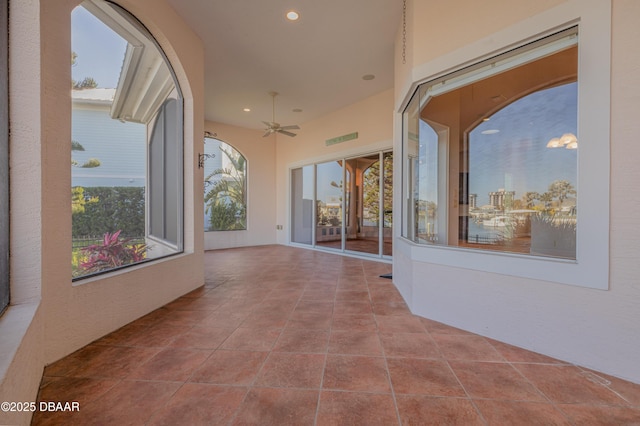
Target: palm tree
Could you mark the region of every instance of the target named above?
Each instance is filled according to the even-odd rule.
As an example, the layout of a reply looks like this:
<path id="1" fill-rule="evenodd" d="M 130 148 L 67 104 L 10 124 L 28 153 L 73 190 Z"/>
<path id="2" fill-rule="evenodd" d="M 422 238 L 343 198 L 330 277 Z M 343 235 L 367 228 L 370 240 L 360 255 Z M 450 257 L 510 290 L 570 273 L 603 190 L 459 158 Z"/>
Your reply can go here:
<path id="1" fill-rule="evenodd" d="M 210 216 L 210 230 L 233 230 L 246 229 L 246 161 L 244 157 L 234 150 L 224 149 L 221 144 L 220 150 L 229 161 L 230 167 L 216 169 L 205 178 L 205 210 Z"/>

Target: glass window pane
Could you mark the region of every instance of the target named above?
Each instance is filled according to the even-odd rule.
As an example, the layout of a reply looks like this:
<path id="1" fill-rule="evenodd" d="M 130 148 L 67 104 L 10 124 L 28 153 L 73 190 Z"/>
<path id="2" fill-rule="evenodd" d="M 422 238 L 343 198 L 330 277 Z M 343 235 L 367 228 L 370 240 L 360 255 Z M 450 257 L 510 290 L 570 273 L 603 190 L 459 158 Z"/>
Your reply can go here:
<path id="1" fill-rule="evenodd" d="M 577 215 L 577 48 L 574 29 L 509 54 L 506 58 L 496 58 L 465 71 L 422 85 L 413 97 L 404 114 L 404 145 L 406 186 L 403 191 L 406 210 L 403 235 L 417 243 L 448 245 L 575 259 Z M 555 53 L 546 51 L 535 59 L 539 46 L 557 46 Z"/>
<path id="2" fill-rule="evenodd" d="M 383 202 L 383 255 L 388 256 L 392 256 L 393 226 L 393 152 L 385 152 L 383 155 L 383 181 L 382 186 L 383 196 L 382 194 Z"/>
<path id="3" fill-rule="evenodd" d="M 354 176 L 348 182 L 346 189 L 347 198 L 349 202 L 346 208 L 347 220 L 345 250 L 375 254 L 379 254 L 380 212 L 380 165 L 379 154 L 375 154 L 346 160 L 346 165 L 348 176 Z"/>
<path id="4" fill-rule="evenodd" d="M 291 173 L 291 192 L 292 196 L 291 203 L 291 217 L 292 227 L 291 241 L 303 244 L 312 244 L 313 203 L 314 196 L 313 177 L 314 166 L 306 166 L 301 168 L 293 169 Z"/>
<path id="5" fill-rule="evenodd" d="M 326 163 L 318 164 L 316 168 L 317 172 L 316 186 L 317 190 L 316 211 L 316 244 L 320 246 L 331 248 L 342 249 L 342 211 L 343 189 L 344 184 L 343 179 L 343 172 L 342 161 L 331 161 Z"/>
<path id="6" fill-rule="evenodd" d="M 204 206 L 205 222 L 205 231 L 222 231 L 247 230 L 247 187 L 246 183 L 247 171 L 247 162 L 244 156 L 229 144 L 216 139 L 206 137 L 205 142 L 205 151 L 206 159 L 204 164 L 205 182 Z"/>
<path id="7" fill-rule="evenodd" d="M 180 252 L 182 248 L 183 141 L 182 98 L 170 65 L 150 34 L 136 19 L 114 4 L 102 1 L 90 1 L 74 9 L 71 16 L 72 30 L 72 151 L 72 277 L 76 279 Z M 135 71 L 144 68 L 152 71 L 144 73 Z"/>

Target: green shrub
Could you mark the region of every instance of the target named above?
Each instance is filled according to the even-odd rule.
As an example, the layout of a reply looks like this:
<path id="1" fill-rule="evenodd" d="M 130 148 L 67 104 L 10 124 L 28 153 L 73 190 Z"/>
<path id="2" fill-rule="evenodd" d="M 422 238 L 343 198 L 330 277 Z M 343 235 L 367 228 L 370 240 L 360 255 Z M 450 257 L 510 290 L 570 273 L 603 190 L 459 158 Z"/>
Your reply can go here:
<path id="1" fill-rule="evenodd" d="M 88 236 L 97 236 L 120 231 L 122 235 L 132 237 L 143 236 L 145 232 L 145 187 L 84 187 L 84 197 L 90 199 L 97 199 L 97 202 L 88 203 L 84 205 L 84 212 L 73 213 L 72 226 L 72 233 L 74 239 Z"/>

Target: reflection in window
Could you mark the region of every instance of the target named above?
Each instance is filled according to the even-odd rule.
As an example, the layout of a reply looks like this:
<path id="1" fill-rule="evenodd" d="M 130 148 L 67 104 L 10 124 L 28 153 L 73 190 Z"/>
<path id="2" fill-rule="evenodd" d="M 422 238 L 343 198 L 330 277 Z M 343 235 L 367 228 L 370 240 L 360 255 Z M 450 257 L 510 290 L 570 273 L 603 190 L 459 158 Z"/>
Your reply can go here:
<path id="1" fill-rule="evenodd" d="M 220 231 L 243 230 L 247 229 L 247 200 L 246 187 L 247 165 L 246 158 L 230 145 L 214 138 L 205 137 L 205 194 L 204 199 L 205 231 Z"/>
<path id="2" fill-rule="evenodd" d="M 406 218 L 403 234 L 417 243 L 461 246 L 572 259 L 576 257 L 577 195 L 577 32 L 572 30 L 509 54 L 507 58 L 495 58 L 470 70 L 422 85 L 413 98 L 405 113 L 405 161 L 408 184 L 404 191 Z"/>
<path id="3" fill-rule="evenodd" d="M 87 0 L 72 11 L 72 138 L 70 142 L 72 149 L 72 277 L 76 279 L 156 258 L 182 252 L 183 192 L 183 148 L 182 97 L 169 63 L 149 32 L 133 17 L 115 4 L 99 0 Z"/>

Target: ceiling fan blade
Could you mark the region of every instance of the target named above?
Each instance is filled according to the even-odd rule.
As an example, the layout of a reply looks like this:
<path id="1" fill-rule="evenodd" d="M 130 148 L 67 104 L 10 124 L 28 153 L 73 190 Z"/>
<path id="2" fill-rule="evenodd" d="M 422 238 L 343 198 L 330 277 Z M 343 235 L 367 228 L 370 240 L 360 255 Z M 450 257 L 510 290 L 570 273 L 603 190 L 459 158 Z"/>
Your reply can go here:
<path id="1" fill-rule="evenodd" d="M 283 129 L 281 127 L 278 131 L 277 129 L 278 132 L 291 137 L 295 137 L 296 135 L 295 133 L 289 132 L 285 130 L 281 130 Z"/>
<path id="2" fill-rule="evenodd" d="M 271 129 L 267 129 L 264 135 L 262 136 L 265 137 L 266 137 L 272 134 L 273 133 L 274 133 Z"/>
<path id="3" fill-rule="evenodd" d="M 287 126 L 281 126 L 280 129 L 287 129 L 285 130 L 294 129 L 299 129 L 301 128 L 297 125 L 289 125 Z"/>

